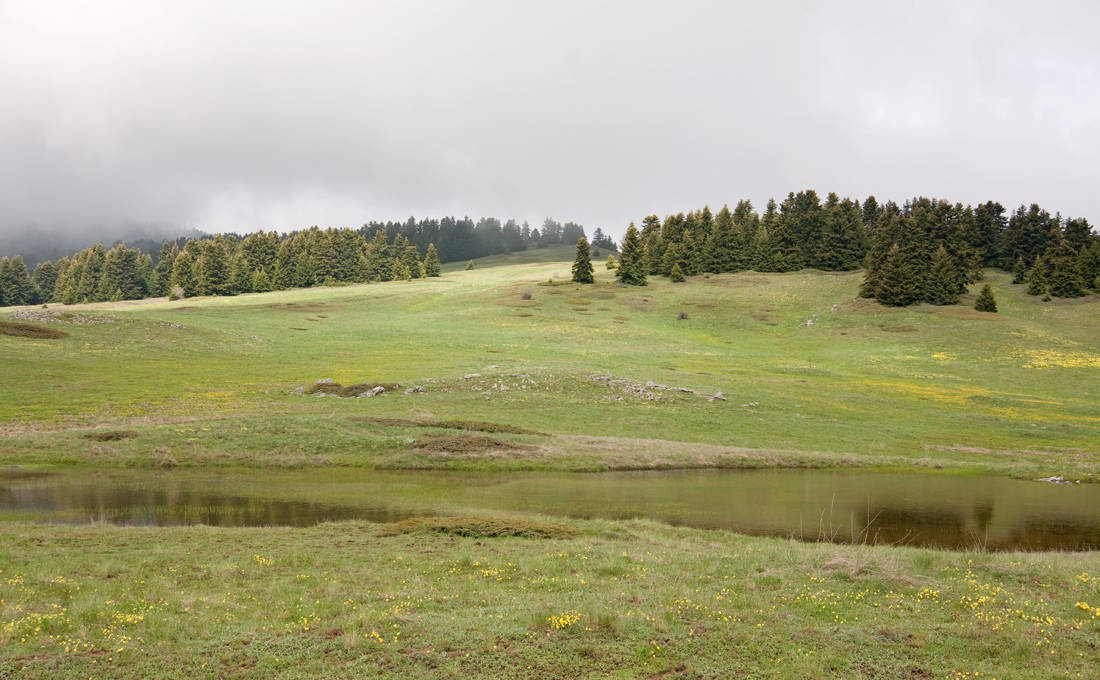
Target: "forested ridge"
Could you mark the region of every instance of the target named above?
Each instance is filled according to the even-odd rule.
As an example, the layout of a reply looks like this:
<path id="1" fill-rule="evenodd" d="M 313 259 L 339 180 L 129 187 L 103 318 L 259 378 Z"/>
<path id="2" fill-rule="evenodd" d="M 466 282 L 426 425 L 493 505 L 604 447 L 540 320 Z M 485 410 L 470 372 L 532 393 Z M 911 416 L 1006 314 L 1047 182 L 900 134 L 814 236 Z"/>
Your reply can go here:
<path id="1" fill-rule="evenodd" d="M 656 214 L 643 218 L 640 231 L 632 222 L 624 239 L 618 278 L 625 283 L 644 283 L 646 275 L 670 276 L 674 281 L 693 275 L 743 271 L 784 272 L 810 268 L 829 271 L 866 269 L 860 295 L 895 307 L 916 303 L 953 304 L 982 274 L 983 267 L 998 267 L 1015 272 L 1015 283 L 1027 283 L 1029 294 L 1071 297 L 1086 295 L 1089 288 L 1100 289 L 1100 238 L 1085 219 L 1065 219 L 1034 204 L 1020 207 L 1009 216 L 1002 205 L 991 201 L 974 207 L 937 199 L 918 197 L 899 205 L 893 202 L 879 203 L 872 195 L 862 202 L 830 193 L 823 202 L 812 189 L 791 194 L 779 204 L 771 199 L 761 215 L 747 199 L 737 203 L 732 211 L 726 204 L 715 215 L 709 207 L 660 219 Z"/>
<path id="2" fill-rule="evenodd" d="M 66 304 L 163 296 L 226 295 L 301 287 L 439 276 L 440 263 L 573 242 L 585 235 L 583 227 L 572 222 L 560 223 L 548 217 L 539 228 L 493 218 L 479 219 L 446 217 L 442 219 L 410 219 L 404 222 L 371 222 L 356 230 L 311 228 L 283 235 L 273 232 L 257 232 L 244 236 L 229 234 L 165 241 L 154 254 L 120 243 L 107 250 L 99 243 L 67 257 L 39 263 L 31 274 L 20 256 L 0 258 L 0 306 L 57 302 Z M 614 242 L 599 229 L 595 230 L 594 243 L 613 250 Z"/>
<path id="3" fill-rule="evenodd" d="M 745 271 L 784 272 L 810 268 L 829 271 L 866 270 L 859 294 L 893 307 L 918 303 L 953 304 L 981 277 L 984 266 L 1014 271 L 1014 283 L 1025 284 L 1029 294 L 1069 298 L 1100 289 L 1100 237 L 1083 218 L 1065 219 L 1032 203 L 1008 214 L 1003 205 L 992 201 L 973 206 L 919 196 L 900 205 L 868 197 L 863 202 L 829 193 L 823 202 L 814 190 L 790 193 L 780 204 L 771 199 L 760 214 L 747 199 L 713 213 L 709 207 L 659 218 L 652 214 L 642 219 L 640 231 L 632 222 L 624 239 L 616 276 L 625 284 L 644 284 L 646 276 L 661 275 L 677 280 L 701 274 Z M 246 236 L 231 234 L 164 242 L 155 255 L 121 244 L 107 250 L 99 243 L 67 258 L 39 263 L 31 274 L 19 256 L 0 258 L 0 306 L 52 302 L 73 303 L 161 296 L 226 295 L 291 288 L 438 276 L 440 263 L 573 242 L 586 235 L 581 225 L 547 219 L 539 229 L 510 220 L 450 218 L 367 223 L 357 230 L 312 228 L 287 234 L 260 231 Z M 598 228 L 590 244 L 596 248 L 614 249 L 615 243 Z"/>

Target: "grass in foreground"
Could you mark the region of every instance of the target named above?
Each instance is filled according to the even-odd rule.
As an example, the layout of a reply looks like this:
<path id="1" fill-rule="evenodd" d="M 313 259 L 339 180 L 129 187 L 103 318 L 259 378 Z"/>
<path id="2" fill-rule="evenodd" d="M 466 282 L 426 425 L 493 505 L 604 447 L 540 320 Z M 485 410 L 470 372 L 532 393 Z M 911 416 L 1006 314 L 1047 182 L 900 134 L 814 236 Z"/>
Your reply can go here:
<path id="1" fill-rule="evenodd" d="M 955 553 L 903 548 L 811 544 L 673 528 L 645 522 L 545 522 L 497 517 L 477 520 L 427 520 L 425 527 L 339 523 L 304 529 L 125 528 L 0 524 L 0 678 L 305 678 L 318 677 L 705 678 L 709 677 L 1035 679 L 1094 677 L 1100 622 L 1100 579 L 1094 555 Z M 526 537 L 491 538 L 510 531 Z"/>

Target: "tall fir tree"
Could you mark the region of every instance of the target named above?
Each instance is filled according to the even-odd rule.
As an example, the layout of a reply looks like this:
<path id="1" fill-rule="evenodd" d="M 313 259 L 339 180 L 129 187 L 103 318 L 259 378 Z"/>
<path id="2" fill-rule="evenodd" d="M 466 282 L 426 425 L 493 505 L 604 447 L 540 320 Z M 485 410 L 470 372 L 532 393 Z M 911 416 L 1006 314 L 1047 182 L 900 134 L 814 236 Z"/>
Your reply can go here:
<path id="1" fill-rule="evenodd" d="M 935 305 L 949 305 L 957 303 L 960 295 L 960 278 L 958 268 L 954 259 L 942 244 L 933 254 L 925 301 Z"/>
<path id="2" fill-rule="evenodd" d="M 441 267 L 436 248 L 434 243 L 430 243 L 427 248 L 423 264 L 424 268 L 425 277 L 439 277 L 441 274 Z"/>
<path id="3" fill-rule="evenodd" d="M 880 303 L 890 306 L 907 306 L 920 300 L 922 291 L 914 285 L 914 273 L 910 261 L 898 245 L 894 243 L 888 251 L 882 263 L 880 272 L 874 294 Z"/>
<path id="4" fill-rule="evenodd" d="M 577 283 L 588 284 L 594 283 L 594 277 L 589 244 L 585 237 L 581 236 L 577 241 L 576 246 L 575 258 L 572 268 L 572 281 Z"/>
<path id="5" fill-rule="evenodd" d="M 58 276 L 58 266 L 49 260 L 41 262 L 35 266 L 32 276 L 32 280 L 35 291 L 35 302 L 47 303 L 53 301 L 54 292 Z"/>
<path id="6" fill-rule="evenodd" d="M 646 284 L 646 274 L 644 270 L 643 254 L 639 232 L 632 221 L 628 227 L 623 240 L 618 266 L 616 270 L 616 277 L 622 284 L 642 286 Z"/>

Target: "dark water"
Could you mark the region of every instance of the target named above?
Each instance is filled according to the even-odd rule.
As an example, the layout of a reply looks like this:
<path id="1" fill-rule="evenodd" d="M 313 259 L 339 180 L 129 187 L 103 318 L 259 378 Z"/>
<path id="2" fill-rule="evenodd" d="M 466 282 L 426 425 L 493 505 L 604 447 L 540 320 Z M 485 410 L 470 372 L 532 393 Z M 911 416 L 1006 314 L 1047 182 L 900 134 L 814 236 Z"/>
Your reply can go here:
<path id="1" fill-rule="evenodd" d="M 391 521 L 417 515 L 472 514 L 481 511 L 523 511 L 555 516 L 620 519 L 647 518 L 678 525 L 816 540 L 999 550 L 1100 550 L 1100 485 L 1065 486 L 999 477 L 926 472 L 852 471 L 682 471 L 591 474 L 391 472 L 357 470 L 272 472 L 244 470 L 221 473 L 178 471 L 67 471 L 51 475 L 0 471 L 0 518 L 73 523 L 102 522 L 131 525 L 302 526 L 344 519 Z"/>

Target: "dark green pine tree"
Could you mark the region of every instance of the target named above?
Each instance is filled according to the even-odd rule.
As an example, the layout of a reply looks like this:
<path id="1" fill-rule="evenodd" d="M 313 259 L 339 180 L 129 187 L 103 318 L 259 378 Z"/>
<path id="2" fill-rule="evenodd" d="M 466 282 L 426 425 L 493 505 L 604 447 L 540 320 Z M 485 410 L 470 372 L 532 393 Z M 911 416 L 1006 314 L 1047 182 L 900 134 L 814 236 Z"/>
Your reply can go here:
<path id="1" fill-rule="evenodd" d="M 274 290 L 284 290 L 298 286 L 297 263 L 297 253 L 295 252 L 293 240 L 288 238 L 281 243 L 276 252 L 272 284 Z"/>
<path id="2" fill-rule="evenodd" d="M 253 278 L 253 273 L 250 269 L 244 253 L 239 250 L 232 260 L 229 288 L 233 294 L 237 294 L 255 292 L 252 286 Z"/>
<path id="3" fill-rule="evenodd" d="M 880 303 L 890 306 L 907 306 L 920 300 L 921 290 L 913 283 L 916 279 L 914 269 L 911 265 L 909 260 L 895 243 L 887 253 L 882 263 L 875 292 L 875 296 Z"/>
<path id="4" fill-rule="evenodd" d="M 586 238 L 582 236 L 577 241 L 576 245 L 575 258 L 572 268 L 572 281 L 577 283 L 588 284 L 594 283 L 594 277 L 589 243 Z"/>
<path id="5" fill-rule="evenodd" d="M 1026 292 L 1030 295 L 1045 295 L 1048 291 L 1048 275 L 1050 268 L 1049 258 L 1044 255 L 1038 258 L 1034 263 L 1028 273 Z"/>
<path id="6" fill-rule="evenodd" d="M 434 243 L 429 243 L 424 260 L 424 272 L 426 277 L 439 277 L 441 274 L 441 267 L 437 252 Z"/>
<path id="7" fill-rule="evenodd" d="M 421 278 L 423 274 L 422 265 L 420 258 L 419 251 L 415 245 L 409 244 L 405 246 L 402 258 L 402 262 L 404 266 L 408 271 L 408 278 L 415 279 Z"/>
<path id="8" fill-rule="evenodd" d="M 365 272 L 360 275 L 370 282 L 387 281 L 391 279 L 392 265 L 390 254 L 390 250 L 385 231 L 378 231 L 366 246 L 363 265 Z"/>
<path id="9" fill-rule="evenodd" d="M 20 255 L 14 255 L 8 262 L 5 287 L 6 291 L 5 296 L 8 300 L 7 305 L 23 305 L 35 303 L 35 292 L 34 285 L 23 259 Z"/>
<path id="10" fill-rule="evenodd" d="M 622 284 L 642 286 L 646 284 L 646 274 L 644 270 L 643 254 L 639 232 L 632 221 L 629 225 L 623 240 L 618 266 L 616 272 L 616 277 Z"/>
<path id="11" fill-rule="evenodd" d="M 105 256 L 103 245 L 98 243 L 83 252 L 81 274 L 76 286 L 75 298 L 77 302 L 86 302 L 103 301 L 107 299 L 108 294 L 101 289 Z"/>
<path id="12" fill-rule="evenodd" d="M 196 280 L 196 290 L 199 295 L 226 295 L 229 291 L 231 269 L 225 247 L 221 241 L 215 239 L 202 241 L 200 255 L 195 264 Z"/>
<path id="13" fill-rule="evenodd" d="M 669 245 L 665 251 L 661 269 L 669 273 L 670 277 L 673 268 L 679 268 L 682 276 L 686 276 L 685 272 L 691 271 L 689 261 L 686 256 L 683 244 L 678 241 Z"/>
<path id="14" fill-rule="evenodd" d="M 1081 250 L 1078 256 L 1078 268 L 1081 279 L 1095 289 L 1100 289 L 1100 238 L 1097 238 L 1087 247 Z"/>
<path id="15" fill-rule="evenodd" d="M 54 294 L 54 300 L 63 304 L 72 304 L 76 301 L 77 283 L 82 275 L 82 261 L 79 253 L 71 259 L 64 257 L 58 260 L 58 279 L 55 285 Z"/>
<path id="16" fill-rule="evenodd" d="M 267 292 L 272 290 L 273 286 L 270 278 L 267 274 L 264 268 L 261 268 L 253 272 L 250 288 L 252 292 Z"/>
<path id="17" fill-rule="evenodd" d="M 128 300 L 143 298 L 146 293 L 144 277 L 141 270 L 141 252 L 136 249 L 120 244 L 106 253 L 104 262 L 103 281 L 101 285 L 105 291 L 111 291 L 110 296 Z"/>
<path id="18" fill-rule="evenodd" d="M 339 229 L 329 236 L 335 253 L 333 275 L 337 281 L 348 282 L 356 280 L 359 274 L 359 257 L 363 244 L 363 240 L 357 232 L 347 229 Z"/>
<path id="19" fill-rule="evenodd" d="M 680 267 L 679 263 L 675 263 L 672 268 L 669 275 L 670 281 L 674 283 L 681 283 L 686 281 L 685 277 Z"/>
<path id="20" fill-rule="evenodd" d="M 1077 259 L 1077 254 L 1065 241 L 1048 251 L 1044 257 L 1049 260 L 1049 270 L 1047 276 L 1047 285 L 1049 294 L 1055 297 L 1066 298 L 1072 298 L 1081 297 L 1087 294 L 1085 282 L 1080 278 Z"/>
<path id="21" fill-rule="evenodd" d="M 990 285 L 986 284 L 983 287 L 975 303 L 975 309 L 982 312 L 997 313 L 997 306 Z"/>
<path id="22" fill-rule="evenodd" d="M 733 215 L 726 204 L 717 213 L 705 250 L 706 271 L 719 273 L 736 271 L 738 264 L 738 241 L 734 226 Z"/>
<path id="23" fill-rule="evenodd" d="M 862 217 L 858 205 L 848 199 L 840 200 L 835 193 L 830 193 L 824 208 L 824 224 L 821 242 L 821 251 L 816 259 L 824 270 L 845 271 L 858 269 L 866 253 L 866 242 L 863 234 Z"/>
<path id="24" fill-rule="evenodd" d="M 1021 284 L 1026 282 L 1028 270 L 1022 256 L 1017 258 L 1012 270 L 1013 276 L 1012 284 Z"/>
<path id="25" fill-rule="evenodd" d="M 933 305 L 949 305 L 957 303 L 960 295 L 960 279 L 958 267 L 956 261 L 947 251 L 945 247 L 941 244 L 933 254 L 931 261 L 925 300 Z"/>
<path id="26" fill-rule="evenodd" d="M 317 277 L 317 269 L 314 260 L 306 250 L 302 250 L 296 257 L 294 270 L 296 275 L 295 287 L 311 287 L 321 282 Z"/>
<path id="27" fill-rule="evenodd" d="M 58 269 L 57 265 L 50 261 L 39 262 L 34 269 L 32 276 L 35 292 L 35 302 L 39 302 L 43 303 L 52 301 L 58 277 Z"/>
<path id="28" fill-rule="evenodd" d="M 662 231 L 660 219 L 654 213 L 643 219 L 640 236 L 645 254 L 645 269 L 647 274 L 652 275 L 659 274 L 661 270 L 661 260 L 664 250 L 662 239 Z"/>
<path id="29" fill-rule="evenodd" d="M 154 267 L 150 289 L 150 294 L 157 297 L 167 296 L 171 285 L 173 267 L 175 259 L 179 254 L 179 249 L 176 243 L 166 241 L 162 243 L 158 254 L 157 261 Z"/>

